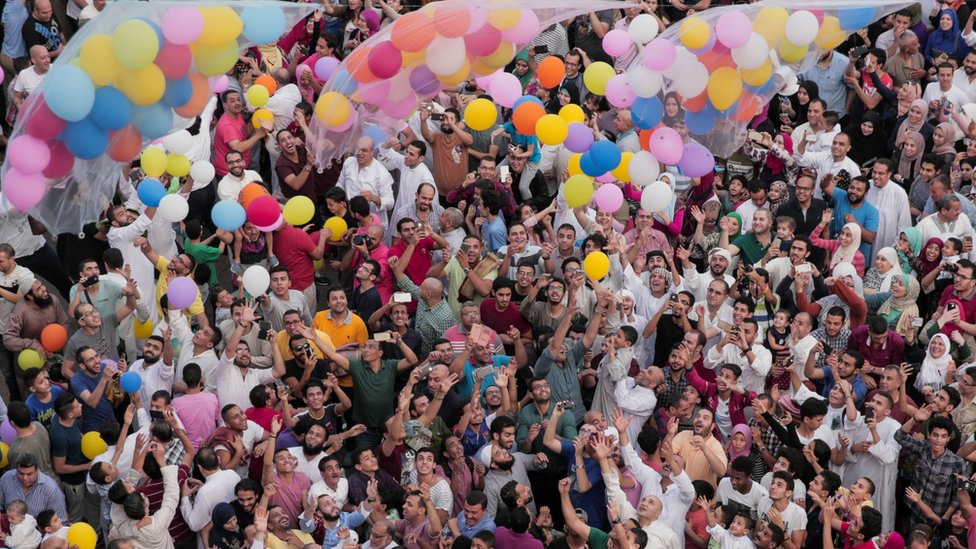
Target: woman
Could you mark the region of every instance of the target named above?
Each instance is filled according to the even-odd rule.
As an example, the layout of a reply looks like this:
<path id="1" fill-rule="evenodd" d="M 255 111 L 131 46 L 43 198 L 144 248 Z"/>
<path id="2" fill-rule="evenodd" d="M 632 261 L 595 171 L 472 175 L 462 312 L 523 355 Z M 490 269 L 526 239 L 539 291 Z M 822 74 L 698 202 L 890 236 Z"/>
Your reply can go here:
<path id="1" fill-rule="evenodd" d="M 787 183 L 781 180 L 776 180 L 771 183 L 768 193 L 768 207 L 773 217 L 775 218 L 779 208 L 789 200 L 789 189 Z"/>
<path id="2" fill-rule="evenodd" d="M 953 362 L 950 350 L 950 338 L 941 332 L 931 338 L 919 372 L 915 379 L 914 386 L 925 398 L 928 403 L 944 385 L 954 382 L 946 379 L 950 366 Z"/>
<path id="3" fill-rule="evenodd" d="M 760 180 L 767 184 L 776 180 L 793 181 L 796 166 L 791 167 L 787 164 L 791 159 L 794 152 L 792 137 L 786 133 L 778 133 L 774 138 L 769 134 L 763 134 L 763 139 L 759 144 L 766 148 L 755 147 L 750 140 L 746 140 L 742 151 L 748 154 L 754 163 L 762 165 L 759 176 Z"/>
<path id="4" fill-rule="evenodd" d="M 664 114 L 662 122 L 665 126 L 672 127 L 674 126 L 676 121 L 684 119 L 684 113 L 677 92 L 671 91 L 666 94 L 664 100 Z"/>
<path id="5" fill-rule="evenodd" d="M 920 170 L 922 158 L 925 152 L 925 140 L 921 133 L 917 132 L 910 132 L 902 142 L 899 148 L 898 161 L 898 166 L 896 172 L 896 180 L 903 182 L 903 186 L 911 184 Z"/>
<path id="6" fill-rule="evenodd" d="M 877 315 L 883 317 L 888 322 L 889 328 L 895 331 L 904 337 L 908 343 L 914 342 L 914 331 L 911 325 L 912 319 L 918 317 L 917 301 L 920 291 L 920 285 L 914 277 L 906 274 L 900 274 L 892 279 L 890 297 L 878 308 Z"/>
<path id="7" fill-rule="evenodd" d="M 546 242 L 554 243 L 556 240 L 555 231 L 552 226 L 550 214 L 554 214 L 556 207 L 555 199 L 546 209 L 537 212 L 535 208 L 530 204 L 523 204 L 518 208 L 517 213 L 519 219 L 523 224 L 528 232 L 530 243 L 536 246 L 541 246 Z"/>
<path id="8" fill-rule="evenodd" d="M 819 99 L 819 87 L 817 83 L 812 81 L 804 80 L 799 83 L 799 88 L 794 97 L 795 101 L 794 109 L 796 113 L 795 124 L 798 126 L 808 121 L 807 116 L 810 102 L 815 99 Z"/>
<path id="9" fill-rule="evenodd" d="M 550 99 L 546 106 L 548 112 L 555 114 L 559 112 L 561 108 L 569 104 L 579 104 L 579 91 L 577 87 L 574 83 L 566 81 L 559 86 L 554 98 Z"/>
<path id="10" fill-rule="evenodd" d="M 760 453 L 756 451 L 753 445 L 753 440 L 752 431 L 748 424 L 740 423 L 733 427 L 730 439 L 726 445 L 728 460 L 730 464 L 738 457 L 747 457 L 752 463 L 752 475 L 754 482 L 760 482 L 767 469 L 766 465 Z"/>
<path id="11" fill-rule="evenodd" d="M 942 260 L 944 241 L 938 237 L 933 237 L 926 242 L 921 253 L 913 264 L 913 268 L 919 276 L 919 282 L 923 294 L 919 302 L 920 317 L 926 318 L 937 308 L 939 300 L 946 286 L 952 283 L 952 276 L 940 276 L 944 274 L 951 274 L 943 270 L 945 264 Z"/>
<path id="12" fill-rule="evenodd" d="M 864 279 L 864 293 L 867 295 L 890 292 L 892 279 L 896 274 L 900 274 L 901 270 L 897 251 L 891 247 L 887 247 L 880 249 L 877 255 L 875 266 L 868 270 Z"/>
<path id="13" fill-rule="evenodd" d="M 811 233 L 809 237 L 811 244 L 816 247 L 824 248 L 832 252 L 831 261 L 829 266 L 832 271 L 840 263 L 851 263 L 862 278 L 865 274 L 865 260 L 862 253 L 858 249 L 861 243 L 861 229 L 859 223 L 848 223 L 843 226 L 837 239 L 820 239 L 821 232 L 833 221 L 832 210 L 827 209 L 823 214 L 821 222 Z"/>
<path id="14" fill-rule="evenodd" d="M 945 165 L 955 162 L 956 157 L 955 142 L 955 131 L 951 123 L 947 121 L 939 123 L 933 132 L 933 153 L 939 155 Z"/>
<path id="15" fill-rule="evenodd" d="M 915 259 L 922 251 L 922 243 L 920 231 L 913 227 L 909 227 L 902 230 L 896 245 L 896 249 L 898 252 L 900 265 L 902 270 L 905 274 L 910 274 L 913 270 L 912 264 Z"/>
<path id="16" fill-rule="evenodd" d="M 927 64 L 937 66 L 950 60 L 955 60 L 960 66 L 969 49 L 962 35 L 956 12 L 950 9 L 944 9 L 939 14 L 938 25 L 928 36 L 924 51 L 924 56 Z"/>
<path id="17" fill-rule="evenodd" d="M 524 93 L 528 84 L 534 80 L 534 72 L 530 67 L 528 50 L 522 50 L 517 53 L 515 58 L 511 64 L 506 67 L 506 71 L 515 75 L 519 79 Z"/>
<path id="18" fill-rule="evenodd" d="M 229 503 L 223 502 L 219 502 L 214 508 L 212 512 L 212 528 L 209 534 L 207 547 L 213 549 L 240 549 L 244 546 L 245 538 L 243 531 L 239 526 L 235 510 Z"/>
<path id="19" fill-rule="evenodd" d="M 851 124 L 844 130 L 851 138 L 851 148 L 847 156 L 861 165 L 871 160 L 889 156 L 886 148 L 887 136 L 884 130 L 880 114 L 874 111 L 867 111 L 863 115 L 859 124 Z"/>
<path id="20" fill-rule="evenodd" d="M 720 234 L 717 224 L 721 208 L 717 199 L 705 203 L 702 207 L 692 205 L 689 210 L 690 215 L 685 217 L 694 219 L 695 229 L 692 237 L 691 258 L 696 264 L 703 265 L 709 251 L 718 245 Z"/>
<path id="21" fill-rule="evenodd" d="M 888 150 L 900 149 L 911 133 L 921 133 L 927 144 L 931 139 L 933 128 L 925 123 L 929 110 L 928 105 L 923 99 L 914 99 L 909 108 L 904 115 L 900 116 L 896 121 L 893 130 L 889 136 L 887 146 Z M 922 146 L 923 152 L 926 147 Z"/>

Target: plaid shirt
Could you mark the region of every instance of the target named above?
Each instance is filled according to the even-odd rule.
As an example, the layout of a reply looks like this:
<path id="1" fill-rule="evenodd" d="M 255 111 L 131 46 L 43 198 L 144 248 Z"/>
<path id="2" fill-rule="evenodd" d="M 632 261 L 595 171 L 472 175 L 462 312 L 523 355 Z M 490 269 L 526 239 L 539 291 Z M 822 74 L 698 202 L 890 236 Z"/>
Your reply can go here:
<path id="1" fill-rule="evenodd" d="M 932 458 L 929 441 L 919 441 L 901 429 L 895 433 L 895 439 L 905 451 L 914 454 L 916 461 L 911 487 L 922 495 L 923 499 L 933 512 L 941 516 L 954 504 L 957 484 L 955 475 L 964 473 L 964 460 L 956 454 L 948 450 L 944 451 L 938 458 Z M 912 528 L 920 522 L 931 525 L 931 522 L 926 519 L 915 504 L 908 502 L 912 515 Z"/>
<path id="2" fill-rule="evenodd" d="M 665 384 L 667 389 L 658 395 L 658 400 L 659 406 L 663 405 L 665 409 L 669 406 L 677 405 L 677 398 L 680 398 L 684 391 L 689 385 L 685 372 L 683 371 L 678 381 L 674 380 L 671 374 L 670 368 L 665 368 Z"/>
<path id="3" fill-rule="evenodd" d="M 415 321 L 415 329 L 422 335 L 421 360 L 425 359 L 433 349 L 434 342 L 442 337 L 447 330 L 459 324 L 447 300 L 443 299 L 432 307 L 428 306 L 420 296 L 419 287 L 405 275 L 397 281 L 400 288 L 411 294 L 417 305 Z"/>
<path id="4" fill-rule="evenodd" d="M 186 451 L 183 444 L 178 438 L 174 438 L 165 450 L 164 454 L 166 465 L 175 465 L 179 466 L 183 461 Z"/>
<path id="5" fill-rule="evenodd" d="M 782 443 L 771 428 L 763 428 L 759 423 L 756 418 L 751 418 L 747 421 L 750 427 L 758 427 L 760 430 L 760 438 L 762 443 L 772 455 L 775 457 Z M 754 446 L 756 441 L 753 441 Z"/>
<path id="6" fill-rule="evenodd" d="M 848 348 L 848 344 L 851 334 L 851 330 L 846 327 L 841 329 L 837 336 L 832 337 L 828 335 L 824 328 L 820 327 L 810 333 L 817 341 L 824 342 L 835 350 L 844 351 Z M 825 354 L 820 353 L 815 362 L 815 367 L 819 368 L 825 366 Z"/>

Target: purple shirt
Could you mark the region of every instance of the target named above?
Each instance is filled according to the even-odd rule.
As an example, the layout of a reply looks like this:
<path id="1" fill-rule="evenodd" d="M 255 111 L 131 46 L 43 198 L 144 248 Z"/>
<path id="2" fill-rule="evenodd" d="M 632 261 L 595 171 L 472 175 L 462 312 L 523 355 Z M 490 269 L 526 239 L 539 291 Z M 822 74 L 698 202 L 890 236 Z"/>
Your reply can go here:
<path id="1" fill-rule="evenodd" d="M 904 348 L 905 344 L 903 337 L 892 330 L 888 330 L 886 340 L 882 346 L 876 348 L 871 341 L 868 325 L 864 324 L 856 328 L 852 332 L 848 342 L 848 350 L 856 351 L 864 355 L 865 360 L 875 367 L 883 367 L 893 364 L 901 364 L 905 358 Z"/>

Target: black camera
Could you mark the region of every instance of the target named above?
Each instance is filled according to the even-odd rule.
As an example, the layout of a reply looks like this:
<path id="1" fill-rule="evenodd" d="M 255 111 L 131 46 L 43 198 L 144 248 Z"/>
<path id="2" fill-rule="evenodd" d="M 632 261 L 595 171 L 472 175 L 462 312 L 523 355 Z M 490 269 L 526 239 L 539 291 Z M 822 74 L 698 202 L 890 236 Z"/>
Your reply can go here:
<path id="1" fill-rule="evenodd" d="M 352 243 L 356 246 L 361 246 L 365 244 L 365 239 L 362 235 L 357 235 L 352 238 Z"/>
<path id="2" fill-rule="evenodd" d="M 748 265 L 744 265 L 744 269 L 743 270 L 745 274 L 751 273 L 754 269 L 753 265 L 746 264 Z"/>
<path id="3" fill-rule="evenodd" d="M 944 272 L 950 273 L 954 273 L 958 272 L 959 265 L 956 263 L 946 263 L 948 264 L 944 264 L 942 268 Z"/>
<path id="4" fill-rule="evenodd" d="M 93 275 L 93 276 L 86 278 L 82 285 L 85 288 L 91 287 L 99 282 L 99 278 L 97 275 Z"/>

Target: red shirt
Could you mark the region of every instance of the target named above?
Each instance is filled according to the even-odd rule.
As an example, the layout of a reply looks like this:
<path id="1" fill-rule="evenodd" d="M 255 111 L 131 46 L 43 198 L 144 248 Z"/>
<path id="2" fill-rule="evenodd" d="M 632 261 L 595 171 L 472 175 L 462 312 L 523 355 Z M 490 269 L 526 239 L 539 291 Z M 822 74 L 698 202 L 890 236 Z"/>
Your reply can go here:
<path id="1" fill-rule="evenodd" d="M 162 480 L 154 480 L 150 479 L 147 484 L 138 490 L 140 493 L 145 494 L 149 502 L 149 513 L 152 514 L 158 511 L 161 507 L 164 495 L 164 485 Z M 181 512 L 176 512 L 169 526 L 168 530 L 174 541 L 180 541 L 185 539 L 194 534 L 186 523 Z M 180 464 L 178 472 L 178 480 L 181 485 L 189 477 L 189 470 L 188 466 Z"/>
<path id="2" fill-rule="evenodd" d="M 841 527 L 841 532 L 845 540 L 844 549 L 876 549 L 876 545 L 870 540 L 855 545 L 848 533 L 850 522 L 842 522 Z"/>
<path id="3" fill-rule="evenodd" d="M 420 286 L 426 278 L 426 274 L 432 266 L 431 254 L 434 248 L 434 242 L 432 238 L 428 237 L 419 241 L 404 272 L 411 281 Z M 402 257 L 407 247 L 406 242 L 401 241 L 389 250 L 389 255 L 398 257 Z"/>
<path id="4" fill-rule="evenodd" d="M 271 426 L 273 418 L 278 417 L 280 421 L 283 417 L 282 412 L 266 407 L 259 408 L 251 407 L 246 410 L 245 414 L 248 420 L 252 421 L 267 431 L 271 432 Z"/>
<path id="5" fill-rule="evenodd" d="M 303 291 L 314 283 L 314 269 L 313 260 L 310 254 L 317 247 L 311 236 L 300 229 L 286 224 L 274 236 L 274 248 L 275 254 L 281 264 L 288 268 L 293 290 Z"/>
<path id="6" fill-rule="evenodd" d="M 218 176 L 224 176 L 228 174 L 225 156 L 231 149 L 230 142 L 235 141 L 244 141 L 246 138 L 244 134 L 246 125 L 244 118 L 239 115 L 236 118 L 225 112 L 219 119 L 217 124 L 213 141 L 214 152 L 213 165 Z M 248 150 L 243 153 L 243 157 L 245 166 L 249 163 L 250 155 L 252 153 Z"/>
<path id="7" fill-rule="evenodd" d="M 480 308 L 482 323 L 496 331 L 499 334 L 506 334 L 509 329 L 513 326 L 519 329 L 522 334 L 526 333 L 531 327 L 521 314 L 519 307 L 512 302 L 504 311 L 497 311 L 496 302 L 494 298 L 488 298 L 481 302 Z"/>

